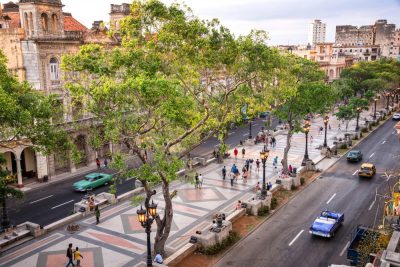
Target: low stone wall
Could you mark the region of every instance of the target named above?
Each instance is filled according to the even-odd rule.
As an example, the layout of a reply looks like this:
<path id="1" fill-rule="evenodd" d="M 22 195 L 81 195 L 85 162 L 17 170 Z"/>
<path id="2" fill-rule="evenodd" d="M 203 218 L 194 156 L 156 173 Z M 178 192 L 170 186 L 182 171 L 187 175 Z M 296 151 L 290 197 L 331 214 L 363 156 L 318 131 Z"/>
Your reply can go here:
<path id="1" fill-rule="evenodd" d="M 62 219 L 50 224 L 45 226 L 44 229 L 44 230 L 46 233 L 54 230 L 61 227 L 71 223 L 84 217 L 83 215 L 84 214 L 79 212 Z"/>
<path id="2" fill-rule="evenodd" d="M 197 245 L 192 243 L 188 243 L 183 247 L 167 258 L 163 263 L 166 266 L 172 266 L 177 264 L 190 254 L 196 251 L 197 247 Z"/>
<path id="3" fill-rule="evenodd" d="M 145 188 L 141 187 L 139 188 L 138 188 L 128 192 L 121 195 L 117 196 L 117 202 L 119 202 L 130 199 L 131 198 L 134 196 L 139 195 L 143 193 L 144 193 L 144 189 Z"/>

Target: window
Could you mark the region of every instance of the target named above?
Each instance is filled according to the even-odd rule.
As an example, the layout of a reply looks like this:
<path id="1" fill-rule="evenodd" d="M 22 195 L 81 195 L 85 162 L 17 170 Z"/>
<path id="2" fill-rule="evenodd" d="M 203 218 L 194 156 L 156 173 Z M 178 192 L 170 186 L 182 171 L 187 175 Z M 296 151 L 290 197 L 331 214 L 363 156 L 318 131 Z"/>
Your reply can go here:
<path id="1" fill-rule="evenodd" d="M 53 81 L 58 81 L 59 79 L 59 64 L 57 59 L 55 58 L 51 58 L 50 61 L 50 79 Z"/>
<path id="2" fill-rule="evenodd" d="M 44 12 L 41 16 L 42 30 L 45 32 L 49 31 L 48 30 L 48 15 L 45 13 Z"/>

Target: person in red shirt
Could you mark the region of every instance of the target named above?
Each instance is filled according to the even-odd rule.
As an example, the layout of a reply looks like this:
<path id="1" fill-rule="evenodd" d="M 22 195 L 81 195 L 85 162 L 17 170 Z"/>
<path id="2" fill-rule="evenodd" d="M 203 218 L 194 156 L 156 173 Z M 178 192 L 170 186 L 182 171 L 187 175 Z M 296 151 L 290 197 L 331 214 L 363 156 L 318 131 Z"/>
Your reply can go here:
<path id="1" fill-rule="evenodd" d="M 236 160 L 237 159 L 238 151 L 236 147 L 234 150 L 234 154 Z"/>

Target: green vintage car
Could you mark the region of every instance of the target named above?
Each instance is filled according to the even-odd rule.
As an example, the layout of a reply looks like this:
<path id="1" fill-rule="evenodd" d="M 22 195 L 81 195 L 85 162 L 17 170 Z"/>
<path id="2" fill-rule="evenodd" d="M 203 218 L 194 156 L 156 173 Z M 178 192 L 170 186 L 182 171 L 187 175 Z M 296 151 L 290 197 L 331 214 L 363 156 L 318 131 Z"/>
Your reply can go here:
<path id="1" fill-rule="evenodd" d="M 112 174 L 98 173 L 91 173 L 87 175 L 86 175 L 84 180 L 81 180 L 73 184 L 73 187 L 75 191 L 79 191 L 81 192 L 96 188 L 97 187 L 101 186 L 110 182 L 112 178 Z"/>
<path id="2" fill-rule="evenodd" d="M 358 162 L 362 160 L 363 156 L 364 155 L 360 152 L 362 151 L 356 150 L 351 150 L 347 155 L 346 157 L 348 162 Z"/>

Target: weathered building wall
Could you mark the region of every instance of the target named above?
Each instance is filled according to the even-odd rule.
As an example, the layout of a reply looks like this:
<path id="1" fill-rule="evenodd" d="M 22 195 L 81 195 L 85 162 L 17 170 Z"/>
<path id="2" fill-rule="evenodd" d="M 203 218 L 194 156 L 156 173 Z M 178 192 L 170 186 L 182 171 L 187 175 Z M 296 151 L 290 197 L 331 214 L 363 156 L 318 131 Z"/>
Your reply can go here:
<path id="1" fill-rule="evenodd" d="M 21 44 L 21 41 L 24 37 L 24 33 L 23 29 L 18 29 L 6 28 L 4 29 L 0 29 L 0 48 L 7 57 L 8 60 L 7 65 L 8 69 L 13 73 L 18 76 L 21 81 L 24 81 L 26 77 L 25 68 L 23 62 L 23 56 Z"/>

